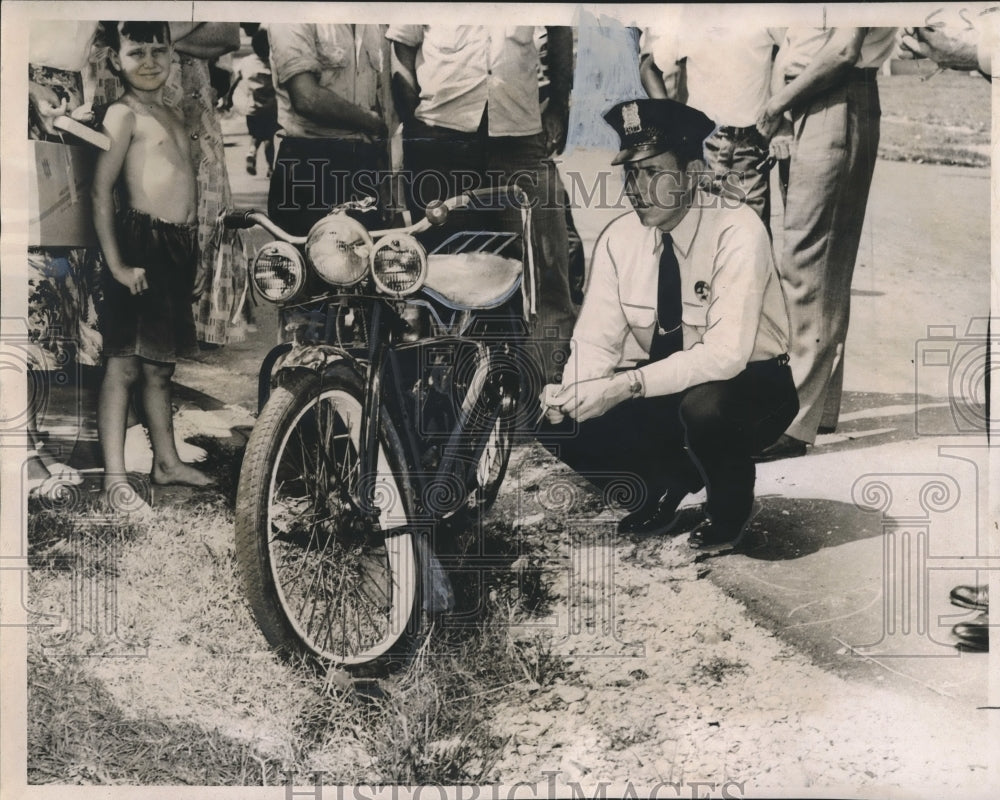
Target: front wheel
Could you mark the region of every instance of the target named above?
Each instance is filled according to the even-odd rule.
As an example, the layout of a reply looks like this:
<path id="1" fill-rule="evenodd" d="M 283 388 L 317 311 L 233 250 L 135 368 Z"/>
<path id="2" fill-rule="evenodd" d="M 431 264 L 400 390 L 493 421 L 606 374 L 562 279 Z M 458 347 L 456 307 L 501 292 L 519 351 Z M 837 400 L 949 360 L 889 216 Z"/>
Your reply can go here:
<path id="1" fill-rule="evenodd" d="M 303 655 L 322 664 L 358 671 L 394 664 L 407 652 L 420 627 L 420 580 L 414 535 L 407 526 L 413 505 L 401 476 L 403 461 L 400 441 L 386 424 L 382 428 L 375 486 L 363 488 L 359 467 L 360 436 L 364 389 L 362 378 L 346 364 L 339 364 L 322 377 L 313 373 L 292 374 L 272 393 L 255 426 L 246 448 L 237 495 L 236 522 L 236 553 L 247 595 L 256 620 L 269 643 L 285 655 Z M 363 490 L 380 509 L 377 527 L 362 515 L 360 498 Z"/>

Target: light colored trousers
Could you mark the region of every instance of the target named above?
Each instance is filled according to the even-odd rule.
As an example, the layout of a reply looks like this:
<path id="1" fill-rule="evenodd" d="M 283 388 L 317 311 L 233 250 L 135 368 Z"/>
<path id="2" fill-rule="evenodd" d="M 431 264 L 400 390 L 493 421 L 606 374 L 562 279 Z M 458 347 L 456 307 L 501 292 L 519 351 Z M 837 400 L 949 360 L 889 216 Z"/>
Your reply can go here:
<path id="1" fill-rule="evenodd" d="M 784 219 L 784 247 L 779 269 L 791 324 L 791 363 L 801 409 L 786 432 L 798 440 L 813 443 L 819 427 L 835 428 L 839 417 L 843 378 L 844 350 L 850 311 L 850 290 L 878 148 L 880 109 L 875 70 L 853 69 L 846 81 L 793 111 L 794 138 Z"/>

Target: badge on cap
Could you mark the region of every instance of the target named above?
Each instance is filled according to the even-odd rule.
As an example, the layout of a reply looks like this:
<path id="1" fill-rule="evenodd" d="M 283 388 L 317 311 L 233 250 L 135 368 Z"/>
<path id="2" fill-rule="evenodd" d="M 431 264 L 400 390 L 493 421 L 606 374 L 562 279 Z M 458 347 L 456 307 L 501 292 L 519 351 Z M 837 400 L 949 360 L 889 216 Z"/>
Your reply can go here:
<path id="1" fill-rule="evenodd" d="M 622 122 L 625 135 L 635 134 L 641 131 L 641 121 L 638 106 L 635 102 L 626 104 L 622 108 Z"/>

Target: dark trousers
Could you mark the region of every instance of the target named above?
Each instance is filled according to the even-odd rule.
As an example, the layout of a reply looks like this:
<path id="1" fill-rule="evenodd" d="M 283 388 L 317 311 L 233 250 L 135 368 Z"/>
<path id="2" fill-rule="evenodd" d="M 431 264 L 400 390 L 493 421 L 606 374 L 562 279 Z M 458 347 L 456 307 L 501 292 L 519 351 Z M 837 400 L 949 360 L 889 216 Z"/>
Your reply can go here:
<path id="1" fill-rule="evenodd" d="M 538 441 L 568 465 L 603 489 L 618 483 L 616 496 L 633 496 L 632 508 L 657 499 L 669 490 L 691 493 L 707 488 L 707 515 L 718 524 L 738 527 L 751 518 L 755 479 L 754 453 L 776 441 L 798 411 L 798 401 L 790 368 L 776 359 L 752 363 L 732 379 L 701 384 L 674 395 L 628 400 L 601 416 L 578 424 L 567 419 L 557 426 L 544 426 Z"/>
<path id="2" fill-rule="evenodd" d="M 713 191 L 724 196 L 743 202 L 754 210 L 762 220 L 769 233 L 771 212 L 769 182 L 769 174 L 757 169 L 757 165 L 764 161 L 768 154 L 768 145 L 755 127 L 745 128 L 727 128 L 719 128 L 704 141 L 704 152 L 706 164 L 715 174 Z"/>
<path id="3" fill-rule="evenodd" d="M 409 183 L 408 203 L 413 213 L 422 216 L 426 203 L 470 189 L 504 185 L 513 180 L 525 190 L 532 202 L 532 244 L 536 260 L 538 316 L 534 334 L 543 361 L 530 377 L 536 397 L 545 383 L 559 380 L 567 355 L 576 313 L 570 295 L 568 257 L 568 240 L 564 199 L 555 166 L 545 151 L 542 135 L 494 137 L 488 136 L 485 121 L 477 132 L 465 133 L 412 120 L 404 128 L 403 157 Z"/>
<path id="4" fill-rule="evenodd" d="M 293 137 L 280 137 L 269 188 L 268 215 L 277 224 L 293 235 L 303 235 L 333 207 L 346 201 L 372 196 L 380 200 L 380 190 L 388 174 L 385 170 L 385 144 L 335 139 L 313 139 Z M 383 227 L 381 211 L 360 215 L 352 213 L 371 230 Z"/>

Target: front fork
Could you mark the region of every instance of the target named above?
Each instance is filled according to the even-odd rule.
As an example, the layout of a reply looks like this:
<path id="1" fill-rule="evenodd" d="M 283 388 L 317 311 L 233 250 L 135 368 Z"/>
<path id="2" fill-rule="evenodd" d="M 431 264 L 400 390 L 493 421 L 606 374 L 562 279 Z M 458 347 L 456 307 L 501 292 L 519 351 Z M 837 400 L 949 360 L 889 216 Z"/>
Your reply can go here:
<path id="1" fill-rule="evenodd" d="M 375 302 L 372 309 L 369 343 L 369 365 L 367 374 L 361 423 L 359 465 L 361 491 L 359 493 L 361 510 L 373 525 L 377 526 L 380 509 L 375 503 L 375 480 L 377 475 L 382 405 L 382 379 L 384 364 L 392 332 L 389 325 L 385 324 L 384 305 Z"/>

